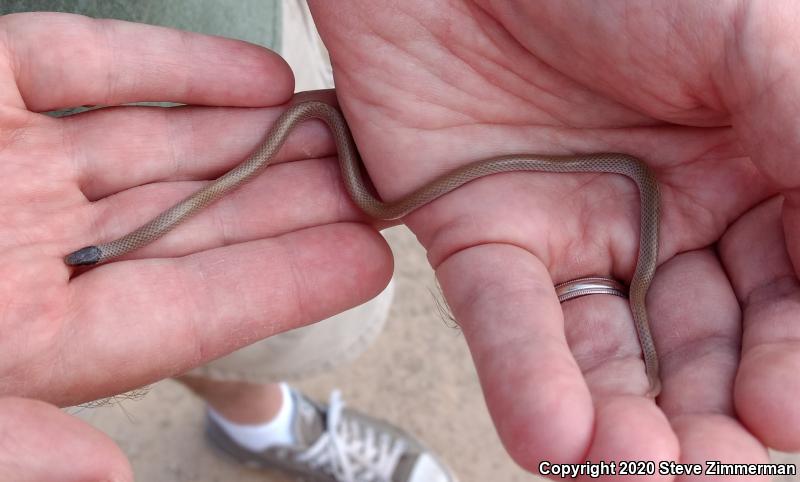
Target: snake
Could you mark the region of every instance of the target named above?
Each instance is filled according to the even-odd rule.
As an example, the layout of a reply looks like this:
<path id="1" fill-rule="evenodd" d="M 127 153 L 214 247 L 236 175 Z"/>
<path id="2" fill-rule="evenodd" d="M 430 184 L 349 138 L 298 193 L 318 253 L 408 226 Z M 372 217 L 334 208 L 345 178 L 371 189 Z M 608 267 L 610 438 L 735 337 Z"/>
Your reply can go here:
<path id="1" fill-rule="evenodd" d="M 96 265 L 124 255 L 155 241 L 201 210 L 259 175 L 274 159 L 288 137 L 298 124 L 310 119 L 320 119 L 330 128 L 337 150 L 341 174 L 346 190 L 356 205 L 370 217 L 382 220 L 398 219 L 469 182 L 492 174 L 529 171 L 548 173 L 608 173 L 626 176 L 637 185 L 640 202 L 640 228 L 638 258 L 628 291 L 630 309 L 643 355 L 649 387 L 648 395 L 655 397 L 660 391 L 658 358 L 650 327 L 645 299 L 657 266 L 659 234 L 660 202 L 658 183 L 649 167 L 637 157 L 620 153 L 597 153 L 566 155 L 513 154 L 478 160 L 453 169 L 398 200 L 385 203 L 373 193 L 372 184 L 365 175 L 361 159 L 343 114 L 333 105 L 319 101 L 303 101 L 290 106 L 279 117 L 265 136 L 263 141 L 249 157 L 227 172 L 131 232 L 108 242 L 84 247 L 67 255 L 64 259 L 68 266 Z"/>

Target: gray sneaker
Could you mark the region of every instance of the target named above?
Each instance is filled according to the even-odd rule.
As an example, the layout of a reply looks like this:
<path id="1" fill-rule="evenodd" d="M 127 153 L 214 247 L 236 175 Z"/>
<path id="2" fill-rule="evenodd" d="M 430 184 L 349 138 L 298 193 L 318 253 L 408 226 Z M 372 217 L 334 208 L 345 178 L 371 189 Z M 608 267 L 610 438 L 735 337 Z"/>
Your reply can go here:
<path id="1" fill-rule="evenodd" d="M 207 434 L 212 444 L 245 465 L 252 467 L 279 469 L 292 473 L 314 482 L 456 482 L 456 478 L 449 469 L 418 441 L 402 430 L 384 421 L 378 420 L 352 410 L 345 409 L 338 390 L 333 392 L 328 406 L 319 405 L 295 390 L 291 390 L 295 408 L 292 423 L 296 444 L 292 445 L 272 447 L 260 452 L 255 452 L 243 447 L 229 437 L 225 430 L 209 416 Z"/>

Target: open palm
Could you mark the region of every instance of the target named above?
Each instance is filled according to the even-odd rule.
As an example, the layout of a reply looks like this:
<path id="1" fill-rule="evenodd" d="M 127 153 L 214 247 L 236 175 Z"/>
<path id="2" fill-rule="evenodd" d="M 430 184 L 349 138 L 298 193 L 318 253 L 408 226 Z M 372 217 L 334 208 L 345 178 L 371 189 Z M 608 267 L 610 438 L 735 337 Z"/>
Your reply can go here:
<path id="1" fill-rule="evenodd" d="M 629 281 L 635 264 L 638 238 L 638 197 L 633 183 L 613 175 L 503 174 L 476 181 L 409 216 L 407 222 L 425 246 L 448 301 L 468 340 L 496 426 L 510 453 L 521 465 L 536 471 L 540 461 L 644 460 L 764 462 L 767 445 L 790 451 L 800 448 L 800 409 L 794 401 L 800 393 L 800 327 L 796 324 L 798 285 L 791 259 L 800 262 L 795 188 L 800 185 L 800 170 L 791 167 L 800 150 L 795 131 L 800 70 L 787 60 L 799 27 L 786 20 L 799 13 L 794 3 L 718 2 L 713 8 L 700 2 L 618 2 L 590 5 L 582 2 L 316 2 L 311 7 L 332 57 L 338 96 L 375 185 L 386 200 L 396 198 L 454 166 L 497 155 L 517 153 L 565 154 L 609 151 L 635 154 L 653 167 L 662 191 L 660 267 L 647 300 L 662 367 L 663 392 L 656 403 L 644 396 L 648 384 L 626 302 L 597 295 L 559 305 L 552 284 L 596 273 Z"/>
<path id="2" fill-rule="evenodd" d="M 80 273 L 64 265 L 63 255 L 85 243 L 119 236 L 190 193 L 248 155 L 283 108 L 242 109 L 278 105 L 291 100 L 293 81 L 288 66 L 271 51 L 241 42 L 122 22 L 92 20 L 74 15 L 24 14 L 0 17 L 0 174 L 4 188 L 0 191 L 0 402 L 24 415 L 48 410 L 1 399 L 5 396 L 36 398 L 58 405 L 71 405 L 134 388 L 184 371 L 264 337 L 336 314 L 377 294 L 391 275 L 391 256 L 381 236 L 361 222 L 363 218 L 335 182 L 336 165 L 328 159 L 314 159 L 284 164 L 191 222 L 178 233 L 125 260 Z M 286 146 L 284 159 L 315 157 L 328 147 L 321 126 L 304 126 Z M 88 104 L 114 105 L 153 100 L 202 105 L 169 109 L 131 106 L 102 109 L 55 119 L 40 112 Z M 0 417 L 0 426 L 11 421 L 14 434 L 27 430 L 46 435 L 51 427 Z M 6 473 L 8 449 L 0 450 L 0 480 L 39 480 Z M 71 441 L 54 434 L 48 450 Z M 27 437 L 17 436 L 14 441 L 22 446 Z"/>

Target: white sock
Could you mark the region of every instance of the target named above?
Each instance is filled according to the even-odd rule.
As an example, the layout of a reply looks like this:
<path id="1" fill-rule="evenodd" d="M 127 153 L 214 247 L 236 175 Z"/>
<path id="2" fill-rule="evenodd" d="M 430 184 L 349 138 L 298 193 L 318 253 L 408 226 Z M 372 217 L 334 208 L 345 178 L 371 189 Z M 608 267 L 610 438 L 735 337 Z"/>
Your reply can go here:
<path id="1" fill-rule="evenodd" d="M 282 405 L 277 415 L 270 421 L 264 424 L 248 425 L 237 424 L 226 419 L 212 408 L 208 407 L 209 416 L 221 426 L 232 439 L 242 446 L 254 452 L 259 452 L 271 447 L 279 445 L 290 445 L 294 443 L 295 439 L 291 429 L 291 424 L 295 410 L 294 403 L 289 387 L 285 383 L 281 383 Z"/>

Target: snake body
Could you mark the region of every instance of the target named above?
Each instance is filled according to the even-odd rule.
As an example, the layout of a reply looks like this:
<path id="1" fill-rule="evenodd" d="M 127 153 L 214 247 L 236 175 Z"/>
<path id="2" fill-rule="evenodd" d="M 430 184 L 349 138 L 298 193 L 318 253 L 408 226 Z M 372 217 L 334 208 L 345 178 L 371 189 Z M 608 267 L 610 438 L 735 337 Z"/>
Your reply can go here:
<path id="1" fill-rule="evenodd" d="M 293 105 L 280 116 L 266 136 L 265 140 L 250 157 L 205 187 L 184 199 L 135 230 L 113 241 L 83 248 L 66 256 L 65 261 L 68 265 L 93 265 L 124 255 L 156 240 L 199 211 L 255 177 L 269 165 L 295 127 L 307 119 L 316 118 L 325 122 L 332 132 L 337 147 L 342 177 L 348 193 L 356 204 L 371 217 L 386 220 L 397 219 L 473 180 L 492 174 L 519 171 L 531 171 L 553 173 L 612 173 L 626 176 L 636 183 L 640 196 L 640 238 L 638 258 L 629 290 L 629 302 L 644 357 L 651 395 L 656 396 L 660 390 L 658 358 L 650 331 L 645 300 L 657 264 L 659 229 L 659 195 L 658 184 L 648 167 L 638 159 L 626 154 L 608 153 L 562 156 L 551 156 L 528 154 L 500 156 L 470 163 L 445 174 L 397 201 L 388 203 L 381 201 L 372 192 L 362 173 L 361 160 L 345 120 L 337 108 L 323 102 L 309 101 Z"/>

